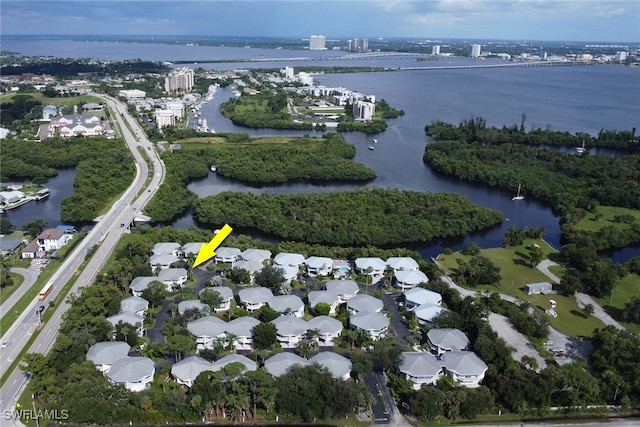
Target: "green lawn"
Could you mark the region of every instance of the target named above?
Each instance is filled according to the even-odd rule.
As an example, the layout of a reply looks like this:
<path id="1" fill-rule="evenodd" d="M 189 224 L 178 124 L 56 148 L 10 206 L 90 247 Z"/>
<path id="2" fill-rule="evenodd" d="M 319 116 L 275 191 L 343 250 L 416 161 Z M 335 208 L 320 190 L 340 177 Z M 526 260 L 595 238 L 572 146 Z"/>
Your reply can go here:
<path id="1" fill-rule="evenodd" d="M 9 272 L 8 275 L 13 281 L 13 285 L 2 288 L 2 292 L 0 292 L 0 304 L 7 300 L 13 293 L 17 289 L 21 286 L 24 280 L 23 276 L 16 273 Z"/>
<path id="2" fill-rule="evenodd" d="M 544 254 L 543 258 L 547 258 L 556 251 L 541 240 L 535 240 L 531 239 L 526 241 L 520 246 L 505 248 L 494 248 L 481 250 L 480 255 L 487 257 L 495 264 L 500 267 L 502 279 L 497 285 L 481 285 L 474 289 L 481 291 L 497 291 L 511 295 L 524 300 L 527 296 L 523 289 L 526 284 L 547 281 L 549 281 L 545 275 L 536 269 L 531 267 L 528 258 L 528 246 L 535 244 L 539 245 Z M 447 270 L 450 273 L 454 272 L 457 267 L 457 259 L 468 261 L 472 257 L 463 255 L 459 252 L 455 252 L 450 255 L 439 254 L 438 260 Z"/>
<path id="3" fill-rule="evenodd" d="M 632 225 L 628 224 L 617 223 L 613 221 L 614 215 L 629 214 L 635 216 L 635 222 L 640 222 L 640 210 L 637 210 L 620 207 L 608 206 L 598 206 L 595 213 L 589 213 L 576 224 L 575 228 L 579 230 L 583 230 L 592 232 L 596 232 L 606 226 L 613 226 L 625 230 L 629 229 Z M 596 218 L 597 213 L 603 215 L 599 222 Z"/>
<path id="4" fill-rule="evenodd" d="M 571 336 L 592 336 L 594 328 L 600 328 L 605 325 L 598 319 L 593 317 L 587 318 L 582 312 L 574 297 L 569 297 L 562 295 L 527 295 L 524 291 L 524 284 L 549 281 L 545 275 L 536 269 L 531 268 L 527 258 L 528 251 L 527 247 L 535 243 L 539 245 L 546 257 L 555 254 L 555 250 L 540 240 L 528 240 L 523 245 L 515 247 L 483 249 L 479 254 L 488 258 L 501 269 L 502 280 L 496 285 L 482 285 L 472 289 L 479 291 L 495 291 L 511 295 L 523 301 L 527 301 L 540 313 L 549 320 L 550 325 L 558 331 Z M 454 272 L 457 267 L 457 259 L 469 260 L 470 256 L 462 255 L 459 251 L 449 255 L 441 254 L 437 260 L 446 268 L 449 273 Z M 556 311 L 559 315 L 555 318 L 550 318 L 544 311 L 549 308 L 551 298 L 557 302 Z M 561 276 L 561 267 L 556 267 L 553 272 Z"/>
<path id="5" fill-rule="evenodd" d="M 640 275 L 634 274 L 629 274 L 618 281 L 613 290 L 612 295 L 602 298 L 594 298 L 598 304 L 602 306 L 614 319 L 620 321 L 623 308 L 624 308 L 625 303 L 629 302 L 633 296 L 640 295 Z M 632 323 L 623 323 L 624 326 L 633 331 L 640 333 L 640 326 Z"/>

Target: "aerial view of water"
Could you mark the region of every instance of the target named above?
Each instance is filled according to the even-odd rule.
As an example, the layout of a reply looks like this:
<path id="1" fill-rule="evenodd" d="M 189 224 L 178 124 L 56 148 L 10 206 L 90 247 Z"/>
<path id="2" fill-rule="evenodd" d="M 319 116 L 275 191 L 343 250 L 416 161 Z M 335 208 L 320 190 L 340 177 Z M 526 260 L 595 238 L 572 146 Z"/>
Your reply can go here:
<path id="1" fill-rule="evenodd" d="M 512 225 L 519 227 L 538 225 L 546 229 L 545 239 L 558 248 L 560 244 L 559 220 L 548 206 L 529 198 L 516 202 L 511 200 L 518 183 L 514 183 L 514 191 L 505 191 L 478 184 L 467 183 L 435 174 L 421 161 L 425 147 L 430 141 L 424 132 L 424 126 L 434 120 L 455 122 L 475 116 L 485 117 L 488 125 L 503 126 L 519 125 L 523 112 L 526 116 L 526 128 L 548 128 L 570 132 L 584 132 L 595 135 L 602 129 L 623 130 L 640 127 L 639 87 L 640 68 L 598 65 L 562 67 L 439 69 L 316 75 L 316 82 L 325 86 L 340 86 L 385 100 L 392 106 L 405 111 L 406 115 L 388 121 L 389 127 L 385 132 L 372 136 L 356 133 L 345 133 L 345 139 L 356 146 L 355 160 L 375 169 L 377 178 L 363 185 L 331 183 L 325 185 L 297 182 L 279 185 L 254 187 L 213 174 L 190 184 L 189 188 L 201 197 L 225 191 L 247 191 L 266 193 L 337 191 L 363 187 L 377 187 L 436 192 L 444 191 L 463 194 L 473 202 L 502 212 L 508 220 L 491 229 L 462 238 L 412 246 L 425 257 L 436 255 L 446 247 L 461 249 L 473 240 L 483 247 L 501 246 L 506 229 Z M 166 61 L 219 59 L 315 57 L 307 61 L 282 61 L 197 64 L 208 69 L 280 68 L 305 65 L 395 67 L 428 67 L 478 63 L 467 59 L 448 58 L 438 61 L 419 62 L 414 59 L 335 60 L 327 58 L 346 54 L 339 52 L 324 52 L 170 45 L 135 43 L 3 40 L 3 49 L 33 55 L 120 60 L 135 58 Z M 232 96 L 231 91 L 219 88 L 213 100 L 202 109 L 202 116 L 216 132 L 245 132 L 253 136 L 270 135 L 300 135 L 305 132 L 248 129 L 235 126 L 218 112 L 218 106 Z M 640 254 L 640 248 L 629 248 L 610 254 L 617 262 Z M 195 224 L 189 212 L 172 223 L 179 228 Z M 374 136 L 379 141 L 374 152 L 366 148 Z M 36 203 L 30 203 L 20 209 L 32 209 Z"/>

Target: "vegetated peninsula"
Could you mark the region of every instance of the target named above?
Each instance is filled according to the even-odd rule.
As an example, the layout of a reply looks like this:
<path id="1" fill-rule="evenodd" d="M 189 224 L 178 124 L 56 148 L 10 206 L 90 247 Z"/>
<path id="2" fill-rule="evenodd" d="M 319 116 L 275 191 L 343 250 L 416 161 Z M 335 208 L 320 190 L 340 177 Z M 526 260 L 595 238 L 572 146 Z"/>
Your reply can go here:
<path id="1" fill-rule="evenodd" d="M 327 181 L 365 181 L 375 178 L 376 174 L 373 170 L 361 164 L 350 160 L 355 154 L 355 147 L 347 143 L 340 134 L 328 133 L 321 138 L 303 137 L 271 137 L 251 138 L 246 134 L 219 134 L 214 137 L 199 137 L 180 140 L 181 149 L 173 152 L 165 152 L 162 157 L 167 169 L 166 179 L 155 196 L 147 207 L 146 211 L 154 221 L 168 221 L 185 211 L 198 196 L 185 187 L 191 179 L 204 177 L 208 174 L 212 164 L 216 165 L 217 174 L 249 183 L 258 184 L 282 183 L 291 180 L 303 179 Z"/>
<path id="2" fill-rule="evenodd" d="M 484 120 L 480 118 L 461 122 L 458 126 L 436 122 L 426 127 L 427 133 L 440 141 L 427 144 L 423 160 L 436 171 L 470 181 L 480 182 L 514 191 L 521 185 L 527 196 L 549 203 L 562 217 L 562 236 L 565 243 L 574 244 L 590 252 L 589 256 L 569 257 L 574 260 L 597 258 L 595 251 L 611 248 L 620 248 L 640 242 L 640 224 L 634 222 L 623 208 L 640 210 L 640 148 L 640 142 L 635 136 L 635 129 L 630 132 L 601 132 L 596 139 L 583 134 L 572 136 L 564 132 L 524 132 L 524 117 L 521 127 L 501 128 L 486 128 Z M 537 144 L 551 144 L 555 141 L 566 141 L 561 145 L 578 146 L 578 141 L 586 141 L 591 146 L 617 147 L 627 153 L 613 156 L 589 155 L 587 151 L 580 155 L 554 150 L 528 147 L 532 140 Z M 590 212 L 596 214 L 600 205 L 616 207 L 620 210 L 620 216 L 610 212 L 614 222 L 603 221 L 597 230 L 579 230 L 574 226 Z"/>
<path id="3" fill-rule="evenodd" d="M 426 193 L 386 189 L 368 189 L 316 194 L 290 194 L 274 195 L 226 192 L 199 200 L 194 203 L 194 217 L 201 223 L 214 225 L 229 222 L 239 227 L 250 227 L 285 239 L 315 243 L 329 243 L 339 245 L 387 245 L 414 242 L 423 242 L 438 238 L 463 235 L 467 233 L 487 228 L 501 222 L 503 218 L 500 212 L 474 205 L 465 196 L 449 193 Z"/>

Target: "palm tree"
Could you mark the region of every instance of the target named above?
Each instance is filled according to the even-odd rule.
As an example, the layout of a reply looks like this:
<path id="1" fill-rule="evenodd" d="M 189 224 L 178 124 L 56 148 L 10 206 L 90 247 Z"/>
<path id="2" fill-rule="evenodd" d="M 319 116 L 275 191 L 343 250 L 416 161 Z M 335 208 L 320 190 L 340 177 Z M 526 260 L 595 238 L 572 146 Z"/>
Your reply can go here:
<path id="1" fill-rule="evenodd" d="M 368 290 L 369 282 L 371 279 L 371 274 L 373 270 L 371 266 L 370 266 L 365 269 L 366 278 L 366 292 L 364 293 L 368 294 Z"/>

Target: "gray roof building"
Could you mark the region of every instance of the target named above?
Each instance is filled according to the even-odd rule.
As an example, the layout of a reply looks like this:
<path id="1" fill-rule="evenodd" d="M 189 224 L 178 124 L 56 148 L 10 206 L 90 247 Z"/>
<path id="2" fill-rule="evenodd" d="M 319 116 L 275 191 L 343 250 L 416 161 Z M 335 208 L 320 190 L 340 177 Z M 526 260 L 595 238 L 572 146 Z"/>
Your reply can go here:
<path id="1" fill-rule="evenodd" d="M 260 263 L 266 260 L 271 258 L 272 253 L 268 250 L 264 250 L 251 248 L 241 252 L 240 256 L 243 260 L 250 261 L 254 261 Z"/>
<path id="2" fill-rule="evenodd" d="M 149 260 L 150 266 L 168 266 L 180 260 L 179 259 L 178 256 L 171 253 L 161 253 L 156 255 L 152 255 Z"/>
<path id="3" fill-rule="evenodd" d="M 172 254 L 177 256 L 181 249 L 181 245 L 176 242 L 159 242 L 154 245 L 152 252 L 154 255 L 167 254 Z"/>
<path id="4" fill-rule="evenodd" d="M 367 331 L 373 339 L 377 339 L 385 335 L 390 322 L 388 318 L 380 313 L 372 312 L 361 312 L 350 316 L 349 320 L 351 327 Z"/>
<path id="5" fill-rule="evenodd" d="M 235 335 L 237 337 L 252 337 L 252 329 L 257 325 L 261 323 L 258 319 L 250 316 L 244 316 L 232 320 L 227 323 L 226 333 Z"/>
<path id="6" fill-rule="evenodd" d="M 121 312 L 132 312 L 138 314 L 147 310 L 149 306 L 149 302 L 143 298 L 136 296 L 125 298 L 121 300 L 120 307 Z"/>
<path id="7" fill-rule="evenodd" d="M 118 360 L 127 357 L 131 347 L 126 342 L 120 341 L 110 341 L 106 342 L 100 342 L 95 344 L 90 347 L 85 358 L 97 365 L 111 365 Z"/>
<path id="8" fill-rule="evenodd" d="M 421 324 L 430 323 L 435 317 L 443 313 L 451 311 L 447 309 L 438 305 L 432 304 L 422 304 L 415 308 L 413 312 L 420 325 Z"/>
<path id="9" fill-rule="evenodd" d="M 167 268 L 169 269 L 161 270 L 158 274 L 158 280 L 165 282 L 170 282 L 174 283 L 185 281 L 188 275 L 187 269 L 183 268 Z"/>
<path id="10" fill-rule="evenodd" d="M 226 247 L 219 247 L 215 250 L 216 254 L 214 259 L 219 262 L 233 262 L 237 260 L 241 253 L 240 249 L 236 248 Z"/>
<path id="11" fill-rule="evenodd" d="M 155 281 L 159 281 L 157 276 L 139 276 L 134 278 L 130 284 L 130 289 L 134 294 L 138 294 L 145 290 L 151 282 Z"/>
<path id="12" fill-rule="evenodd" d="M 257 364 L 256 362 L 241 354 L 234 353 L 225 356 L 219 359 L 213 363 L 213 371 L 217 371 L 221 369 L 229 364 L 234 363 L 242 363 L 245 367 L 245 371 L 253 371 L 257 369 Z"/>
<path id="13" fill-rule="evenodd" d="M 418 270 L 399 270 L 394 272 L 394 276 L 399 287 L 403 288 L 414 288 L 422 283 L 428 283 L 429 279 L 422 271 Z"/>
<path id="14" fill-rule="evenodd" d="M 187 256 L 190 254 L 197 255 L 199 252 L 203 244 L 202 242 L 190 242 L 181 247 L 181 251 Z"/>
<path id="15" fill-rule="evenodd" d="M 128 357 L 119 360 L 113 363 L 109 371 L 108 376 L 111 381 L 115 383 L 124 384 L 130 391 L 141 391 L 153 380 L 153 376 L 155 372 L 154 364 L 151 359 L 144 357 Z"/>
<path id="16" fill-rule="evenodd" d="M 143 323 L 143 318 L 140 316 L 132 312 L 120 312 L 112 316 L 107 317 L 106 319 L 115 326 L 121 322 L 134 326 L 140 327 Z"/>
<path id="17" fill-rule="evenodd" d="M 241 289 L 238 293 L 239 298 L 241 303 L 248 305 L 266 304 L 274 297 L 272 292 L 270 289 L 263 287 L 252 287 L 250 288 Z"/>
<path id="18" fill-rule="evenodd" d="M 219 294 L 223 301 L 228 301 L 234 298 L 233 290 L 231 288 L 224 286 L 214 286 L 212 287 L 207 287 L 202 289 L 199 293 L 200 297 L 202 295 L 203 291 L 208 290 L 215 291 Z"/>
<path id="19" fill-rule="evenodd" d="M 187 310 L 196 309 L 206 313 L 210 313 L 211 309 L 207 304 L 205 304 L 198 300 L 187 300 L 181 301 L 178 305 L 178 310 L 179 314 L 184 314 Z"/>
<path id="20" fill-rule="evenodd" d="M 473 352 L 467 351 L 460 352 L 447 352 L 441 355 L 441 360 L 448 371 L 453 372 L 460 376 L 483 376 L 488 368 L 486 364 Z"/>
<path id="21" fill-rule="evenodd" d="M 308 330 L 312 330 L 316 329 L 322 334 L 332 334 L 330 335 L 339 334 L 343 330 L 343 326 L 342 322 L 334 318 L 325 315 L 315 317 L 307 322 Z"/>
<path id="22" fill-rule="evenodd" d="M 443 364 L 435 356 L 430 353 L 422 352 L 402 352 L 402 361 L 399 367 L 399 371 L 405 374 L 406 378 L 414 383 L 414 388 L 418 388 L 423 384 L 432 385 L 436 384 L 438 379 L 443 376 Z"/>
<path id="23" fill-rule="evenodd" d="M 325 284 L 326 290 L 334 293 L 339 296 L 342 301 L 346 301 L 354 296 L 358 293 L 360 288 L 356 282 L 352 280 L 330 280 Z"/>
<path id="24" fill-rule="evenodd" d="M 187 330 L 196 337 L 209 338 L 214 338 L 220 336 L 225 333 L 227 326 L 226 322 L 214 316 L 205 316 L 188 323 L 187 326 Z"/>
<path id="25" fill-rule="evenodd" d="M 392 268 L 395 271 L 405 270 L 404 271 L 416 270 L 420 267 L 416 260 L 410 257 L 391 257 L 386 260 L 388 266 Z"/>
<path id="26" fill-rule="evenodd" d="M 370 295 L 364 294 L 359 294 L 349 299 L 346 304 L 348 309 L 353 313 L 368 312 L 374 313 L 375 312 L 380 312 L 384 306 L 383 301 Z"/>
<path id="27" fill-rule="evenodd" d="M 289 314 L 297 317 L 301 317 L 304 313 L 304 304 L 301 298 L 296 295 L 279 295 L 271 298 L 268 302 L 269 307 L 281 314 Z"/>
<path id="28" fill-rule="evenodd" d="M 348 358 L 331 351 L 327 351 L 325 352 L 319 352 L 308 361 L 311 363 L 317 363 L 327 368 L 334 378 L 345 380 L 349 378 L 352 368 L 352 363 Z"/>
<path id="29" fill-rule="evenodd" d="M 456 351 L 467 350 L 470 344 L 470 342 L 465 334 L 461 331 L 457 329 L 447 328 L 440 328 L 438 329 L 431 329 L 427 332 L 427 336 L 429 347 L 432 351 L 438 354 L 441 354 L 447 351 Z"/>
<path id="30" fill-rule="evenodd" d="M 177 382 L 191 388 L 198 375 L 205 371 L 214 371 L 212 363 L 198 356 L 190 356 L 175 364 L 171 368 L 171 375 L 175 378 Z"/>
<path id="31" fill-rule="evenodd" d="M 329 306 L 334 306 L 341 301 L 337 294 L 333 292 L 326 290 L 328 291 L 310 291 L 308 294 L 309 305 L 313 308 L 319 303 L 325 303 L 331 305 Z"/>
<path id="32" fill-rule="evenodd" d="M 283 352 L 275 355 L 265 360 L 265 368 L 269 373 L 275 377 L 279 377 L 287 372 L 291 366 L 296 365 L 306 366 L 309 365 L 309 361 L 293 353 Z"/>

